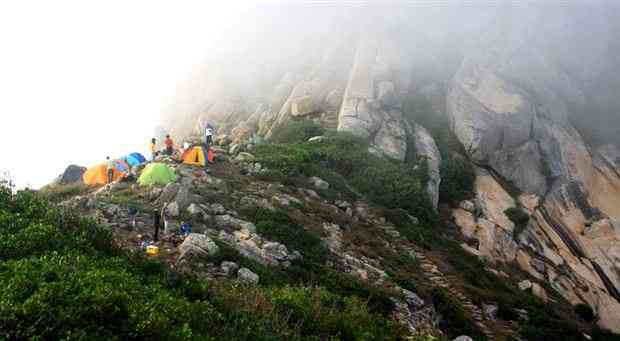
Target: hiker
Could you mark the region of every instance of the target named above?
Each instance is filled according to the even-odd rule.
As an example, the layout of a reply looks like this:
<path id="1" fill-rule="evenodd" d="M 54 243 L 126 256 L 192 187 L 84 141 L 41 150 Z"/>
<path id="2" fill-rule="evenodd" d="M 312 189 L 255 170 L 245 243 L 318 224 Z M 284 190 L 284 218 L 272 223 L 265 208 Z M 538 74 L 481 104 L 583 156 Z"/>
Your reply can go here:
<path id="1" fill-rule="evenodd" d="M 169 155 L 170 157 L 173 153 L 173 149 L 174 145 L 173 141 L 170 137 L 170 135 L 166 135 L 165 144 L 165 154 Z"/>
<path id="2" fill-rule="evenodd" d="M 152 161 L 154 161 L 155 157 L 156 157 L 158 152 L 157 153 L 156 144 L 156 139 L 154 138 L 153 137 L 150 144 L 151 160 Z"/>
<path id="3" fill-rule="evenodd" d="M 205 142 L 207 146 L 210 146 L 213 142 L 213 134 L 215 130 L 214 127 L 209 124 L 207 124 L 205 131 Z"/>
<path id="4" fill-rule="evenodd" d="M 114 171 L 114 163 L 110 158 L 108 155 L 106 158 L 107 177 L 107 182 L 108 184 L 112 182 L 113 181 Z"/>
<path id="5" fill-rule="evenodd" d="M 164 233 L 165 235 L 168 231 L 168 216 L 167 203 L 164 203 L 164 204 L 161 211 L 161 220 L 163 221 L 164 229 Z"/>
<path id="6" fill-rule="evenodd" d="M 155 209 L 153 212 L 154 226 L 154 234 L 153 238 L 154 242 L 158 242 L 159 241 L 159 237 L 160 219 L 160 214 L 159 210 Z"/>
<path id="7" fill-rule="evenodd" d="M 138 212 L 138 211 L 135 207 L 131 206 L 130 206 L 128 210 L 129 216 L 131 220 L 131 229 L 135 230 L 136 228 L 136 220 Z"/>

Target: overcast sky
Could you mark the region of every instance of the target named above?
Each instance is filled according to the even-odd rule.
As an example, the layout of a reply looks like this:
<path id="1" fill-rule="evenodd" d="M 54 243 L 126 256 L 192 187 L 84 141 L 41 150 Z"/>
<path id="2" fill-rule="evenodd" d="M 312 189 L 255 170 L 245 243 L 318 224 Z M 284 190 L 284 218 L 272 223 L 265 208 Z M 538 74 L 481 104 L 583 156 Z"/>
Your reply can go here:
<path id="1" fill-rule="evenodd" d="M 144 152 L 162 108 L 180 80 L 187 78 L 192 68 L 206 58 L 212 36 L 230 29 L 249 8 L 242 2 L 227 1 L 225 5 L 214 5 L 212 1 L 106 1 L 70 0 L 42 1 L 15 0 L 0 2 L 0 151 L 0 172 L 9 172 L 11 177 L 20 186 L 30 185 L 36 187 L 46 184 L 71 163 L 87 166 L 100 162 L 108 155 L 115 157 L 134 151 Z"/>

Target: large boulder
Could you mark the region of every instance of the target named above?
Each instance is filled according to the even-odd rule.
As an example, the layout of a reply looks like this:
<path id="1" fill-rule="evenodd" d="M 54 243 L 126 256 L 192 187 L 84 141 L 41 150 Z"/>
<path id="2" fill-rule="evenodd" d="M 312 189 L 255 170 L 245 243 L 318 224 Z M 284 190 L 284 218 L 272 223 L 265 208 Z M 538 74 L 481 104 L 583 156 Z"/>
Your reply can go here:
<path id="1" fill-rule="evenodd" d="M 192 233 L 187 236 L 183 242 L 179 247 L 180 255 L 180 259 L 187 259 L 191 257 L 206 257 L 214 255 L 219 251 L 219 248 L 215 242 L 205 235 L 194 233 Z"/>
<path id="2" fill-rule="evenodd" d="M 69 165 L 65 170 L 55 181 L 55 184 L 62 185 L 72 184 L 81 182 L 83 174 L 88 170 L 84 167 L 73 165 Z"/>
<path id="3" fill-rule="evenodd" d="M 259 281 L 260 280 L 259 275 L 246 268 L 242 268 L 237 271 L 238 280 L 243 283 L 248 284 L 256 285 Z"/>
<path id="4" fill-rule="evenodd" d="M 414 136 L 415 149 L 418 160 L 421 160 L 426 163 L 429 179 L 427 185 L 427 192 L 434 208 L 437 208 L 439 197 L 439 187 L 441 180 L 440 172 L 441 156 L 435 141 L 425 128 L 418 124 L 415 124 L 413 138 Z"/>

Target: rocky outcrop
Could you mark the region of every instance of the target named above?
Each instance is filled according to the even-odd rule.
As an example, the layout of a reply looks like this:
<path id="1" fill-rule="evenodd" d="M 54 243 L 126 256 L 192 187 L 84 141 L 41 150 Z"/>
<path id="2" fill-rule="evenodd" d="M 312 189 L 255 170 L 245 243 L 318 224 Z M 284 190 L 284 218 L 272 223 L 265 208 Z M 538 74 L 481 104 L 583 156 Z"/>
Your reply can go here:
<path id="1" fill-rule="evenodd" d="M 214 255 L 219 251 L 219 247 L 207 236 L 195 233 L 192 233 L 187 236 L 183 242 L 179 247 L 180 255 L 179 259 L 187 260 L 191 257 L 206 257 Z"/>
<path id="2" fill-rule="evenodd" d="M 66 185 L 71 184 L 78 183 L 82 182 L 82 176 L 86 171 L 87 168 L 75 165 L 69 165 L 65 170 L 54 182 L 55 185 Z"/>
<path id="3" fill-rule="evenodd" d="M 545 280 L 566 299 L 574 304 L 586 302 L 598 312 L 601 326 L 620 331 L 619 309 L 620 305 L 620 260 L 617 247 L 620 236 L 612 222 L 620 217 L 616 203 L 620 200 L 620 180 L 616 148 L 608 145 L 592 151 L 569 120 L 571 106 L 583 100 L 583 91 L 566 70 L 551 62 L 548 55 L 535 47 L 515 48 L 533 32 L 516 29 L 514 35 L 505 39 L 504 51 L 498 54 L 494 48 L 485 48 L 467 55 L 453 79 L 447 99 L 447 106 L 454 132 L 465 148 L 470 159 L 490 172 L 479 172 L 476 182 L 476 197 L 481 216 L 477 218 L 462 210 L 455 211 L 454 216 L 464 235 L 477 240 L 479 253 L 491 259 L 509 262 L 516 259 L 518 265 L 535 278 Z M 532 216 L 523 234 L 513 237 L 514 224 L 504 215 L 504 209 L 521 205 Z M 519 191 L 536 200 L 524 200 L 517 204 L 508 192 Z M 546 293 L 537 290 L 539 296 L 546 297 Z"/>
<path id="4" fill-rule="evenodd" d="M 425 128 L 418 124 L 415 124 L 413 136 L 416 155 L 417 159 L 427 163 L 426 165 L 428 173 L 427 192 L 433 207 L 437 208 L 439 197 L 439 186 L 441 182 L 440 170 L 441 156 L 434 139 Z"/>

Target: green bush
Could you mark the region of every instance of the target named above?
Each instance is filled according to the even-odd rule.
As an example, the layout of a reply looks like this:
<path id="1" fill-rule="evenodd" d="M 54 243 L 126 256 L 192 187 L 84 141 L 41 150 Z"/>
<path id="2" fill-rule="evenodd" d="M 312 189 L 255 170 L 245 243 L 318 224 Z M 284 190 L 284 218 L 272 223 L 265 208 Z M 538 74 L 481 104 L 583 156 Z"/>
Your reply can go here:
<path id="1" fill-rule="evenodd" d="M 424 162 L 417 167 L 408 164 L 375 156 L 368 152 L 368 144 L 362 140 L 349 134 L 338 133 L 329 135 L 328 139 L 321 143 L 270 144 L 258 146 L 254 152 L 261 162 L 271 169 L 279 172 L 285 177 L 308 176 L 318 176 L 336 173 L 342 178 L 347 179 L 349 184 L 362 194 L 374 201 L 389 208 L 402 208 L 407 210 L 413 215 L 423 220 L 432 220 L 435 216 L 426 192 L 427 173 Z M 351 193 L 343 182 L 339 185 Z"/>
<path id="2" fill-rule="evenodd" d="M 60 202 L 75 196 L 84 194 L 90 191 L 91 188 L 83 184 L 73 184 L 69 185 L 57 185 L 45 187 L 38 192 L 53 202 Z"/>
<path id="3" fill-rule="evenodd" d="M 574 308 L 576 314 L 582 319 L 587 322 L 592 322 L 594 321 L 596 316 L 595 315 L 592 309 L 589 305 L 585 304 L 577 304 Z"/>
<path id="4" fill-rule="evenodd" d="M 439 196 L 441 202 L 454 203 L 467 199 L 472 196 L 475 174 L 471 164 L 464 158 L 460 156 L 451 154 L 443 158 L 440 167 L 441 182 L 439 188 Z"/>
<path id="5" fill-rule="evenodd" d="M 393 322 L 389 322 L 375 317 L 365 309 L 363 304 L 355 297 L 343 298 L 320 288 L 303 288 L 284 287 L 271 290 L 271 300 L 280 311 L 290 317 L 291 322 L 299 326 L 302 336 L 338 335 L 341 340 L 393 340 L 405 335 L 404 328 Z"/>
<path id="6" fill-rule="evenodd" d="M 443 288 L 436 287 L 432 291 L 432 300 L 436 310 L 442 315 L 442 319 L 443 329 L 447 331 L 450 337 L 456 337 L 460 335 L 469 335 L 473 337 L 484 336 L 481 332 L 466 315 L 464 310 L 460 303 L 456 300 Z"/>
<path id="7" fill-rule="evenodd" d="M 270 139 L 271 142 L 276 143 L 294 143 L 305 142 L 312 137 L 324 135 L 324 129 L 319 125 L 310 120 L 299 120 L 289 122 L 285 125 L 275 130 Z"/>
<path id="8" fill-rule="evenodd" d="M 505 210 L 504 212 L 509 219 L 514 223 L 515 227 L 513 233 L 514 238 L 517 238 L 520 234 L 527 226 L 529 222 L 529 215 L 522 208 L 516 207 L 512 207 Z"/>

